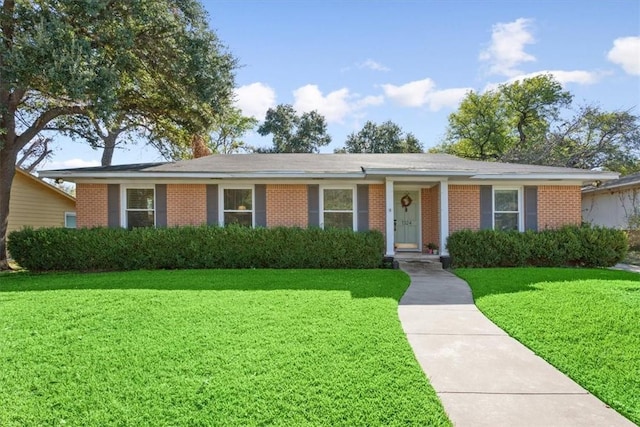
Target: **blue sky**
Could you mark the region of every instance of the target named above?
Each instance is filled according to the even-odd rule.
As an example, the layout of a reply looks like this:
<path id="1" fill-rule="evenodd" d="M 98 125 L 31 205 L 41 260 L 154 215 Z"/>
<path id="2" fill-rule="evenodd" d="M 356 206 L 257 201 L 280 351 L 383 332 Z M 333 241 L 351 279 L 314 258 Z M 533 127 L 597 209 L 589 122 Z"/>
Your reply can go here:
<path id="1" fill-rule="evenodd" d="M 237 104 L 244 112 L 261 120 L 269 107 L 284 103 L 293 105 L 300 112 L 316 109 L 326 117 L 333 142 L 322 150 L 328 152 L 341 146 L 349 133 L 359 130 L 368 119 L 379 123 L 390 119 L 418 137 L 426 148 L 439 144 L 445 132 L 448 117 L 468 90 L 481 91 L 501 83 L 546 71 L 552 73 L 573 95 L 576 106 L 586 102 L 595 103 L 606 109 L 630 109 L 640 115 L 640 4 L 637 0 L 473 1 L 276 1 L 208 0 L 203 2 L 210 15 L 211 26 L 240 62 L 241 68 L 237 72 Z M 64 141 L 45 168 L 99 165 L 100 154 L 85 145 Z M 141 146 L 133 146 L 115 153 L 114 164 L 162 160 L 158 154 Z M 270 138 L 252 134 L 246 138 L 251 145 L 271 146 Z"/>

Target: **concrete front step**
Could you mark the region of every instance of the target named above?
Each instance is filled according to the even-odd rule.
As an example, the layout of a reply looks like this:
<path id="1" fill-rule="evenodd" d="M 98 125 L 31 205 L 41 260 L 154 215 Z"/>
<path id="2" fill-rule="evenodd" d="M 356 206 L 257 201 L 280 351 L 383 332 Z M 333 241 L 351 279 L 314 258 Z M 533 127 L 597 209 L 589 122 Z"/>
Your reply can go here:
<path id="1" fill-rule="evenodd" d="M 442 264 L 440 261 L 427 259 L 401 259 L 395 258 L 399 263 L 400 269 L 407 271 L 418 272 L 422 270 L 442 270 Z"/>

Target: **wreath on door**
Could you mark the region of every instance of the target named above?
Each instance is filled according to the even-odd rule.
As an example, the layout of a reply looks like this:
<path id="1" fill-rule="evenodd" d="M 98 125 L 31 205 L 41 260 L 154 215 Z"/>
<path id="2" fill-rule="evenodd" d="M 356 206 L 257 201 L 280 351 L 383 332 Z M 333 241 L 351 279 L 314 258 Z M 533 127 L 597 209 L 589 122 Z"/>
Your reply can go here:
<path id="1" fill-rule="evenodd" d="M 405 212 L 407 212 L 407 208 L 412 204 L 412 198 L 407 194 L 400 199 L 401 206 L 405 209 Z"/>

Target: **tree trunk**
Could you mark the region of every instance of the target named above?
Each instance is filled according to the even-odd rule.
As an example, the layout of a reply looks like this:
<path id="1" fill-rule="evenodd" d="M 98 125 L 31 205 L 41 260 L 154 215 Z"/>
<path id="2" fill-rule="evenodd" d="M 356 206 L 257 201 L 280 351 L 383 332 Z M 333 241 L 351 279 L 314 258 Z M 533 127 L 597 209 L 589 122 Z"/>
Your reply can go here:
<path id="1" fill-rule="evenodd" d="M 116 141 L 118 136 L 120 132 L 113 132 L 109 131 L 106 137 L 103 138 L 104 148 L 101 160 L 101 164 L 104 168 L 104 166 L 111 166 L 116 145 Z"/>
<path id="2" fill-rule="evenodd" d="M 0 151 L 0 271 L 10 269 L 8 262 L 7 245 L 7 233 L 8 227 L 9 205 L 12 184 L 15 174 L 15 165 L 17 158 L 18 152 L 13 141 L 8 142 L 6 136 L 0 137 L 0 144 L 5 144 Z"/>

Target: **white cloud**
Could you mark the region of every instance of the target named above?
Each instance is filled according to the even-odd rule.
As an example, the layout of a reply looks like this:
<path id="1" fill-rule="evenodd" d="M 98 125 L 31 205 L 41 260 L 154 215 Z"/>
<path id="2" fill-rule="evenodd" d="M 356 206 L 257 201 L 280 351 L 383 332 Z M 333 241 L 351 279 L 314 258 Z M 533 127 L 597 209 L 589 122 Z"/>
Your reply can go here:
<path id="1" fill-rule="evenodd" d="M 607 55 L 608 60 L 616 64 L 621 66 L 626 73 L 634 75 L 640 75 L 640 37 L 636 36 L 632 37 L 624 37 L 614 40 L 614 45 Z"/>
<path id="2" fill-rule="evenodd" d="M 260 82 L 257 82 L 242 86 L 235 90 L 236 101 L 235 102 L 236 106 L 241 109 L 244 115 L 251 116 L 261 120 L 263 119 L 266 113 L 269 108 L 275 107 L 276 103 L 276 92 L 269 86 Z"/>
<path id="3" fill-rule="evenodd" d="M 529 19 L 520 18 L 512 22 L 506 23 L 498 23 L 492 27 L 492 38 L 490 46 L 485 50 L 480 53 L 479 59 L 488 62 L 490 65 L 489 73 L 493 74 L 497 74 L 511 77 L 521 73 L 516 67 L 521 63 L 534 61 L 537 59 L 532 55 L 528 54 L 524 50 L 525 45 L 534 43 L 534 37 L 530 31 L 530 27 L 533 21 Z"/>
<path id="4" fill-rule="evenodd" d="M 567 70 L 541 70 L 535 72 L 517 75 L 501 83 L 490 83 L 485 86 L 484 90 L 496 90 L 500 84 L 508 84 L 541 75 L 550 74 L 563 86 L 569 83 L 573 83 L 583 85 L 593 84 L 599 81 L 602 76 L 607 73 L 581 70 L 565 71 Z"/>
<path id="5" fill-rule="evenodd" d="M 51 170 L 60 169 L 74 168 L 93 167 L 101 165 L 100 161 L 96 160 L 86 160 L 78 158 L 74 158 L 61 161 L 55 161 L 47 162 L 46 169 L 53 169 Z"/>
<path id="6" fill-rule="evenodd" d="M 435 88 L 435 84 L 433 80 L 429 78 L 421 80 L 413 81 L 400 86 L 389 84 L 383 84 L 382 87 L 386 96 L 394 102 L 402 106 L 413 107 L 419 107 L 425 104 L 428 98 L 428 94 Z"/>
<path id="7" fill-rule="evenodd" d="M 399 105 L 407 107 L 421 107 L 428 104 L 430 110 L 437 111 L 446 107 L 455 107 L 471 88 L 455 88 L 440 90 L 435 90 L 436 85 L 432 79 L 426 78 L 426 79 L 414 81 L 398 86 L 390 84 L 386 84 L 382 85 L 385 95 L 394 102 Z"/>
<path id="8" fill-rule="evenodd" d="M 343 88 L 324 95 L 317 85 L 308 84 L 297 89 L 293 92 L 294 98 L 294 108 L 300 112 L 307 112 L 316 110 L 325 117 L 328 123 L 338 122 L 342 123 L 347 116 L 368 106 L 374 106 L 382 104 L 384 100 L 383 96 L 372 96 L 360 97 L 359 95 L 350 93 L 349 89 Z"/>
<path id="9" fill-rule="evenodd" d="M 434 111 L 438 111 L 444 108 L 455 108 L 471 89 L 472 88 L 454 88 L 431 92 L 429 95 L 427 100 L 430 110 Z"/>
<path id="10" fill-rule="evenodd" d="M 367 59 L 367 60 L 359 64 L 358 63 L 358 68 L 364 68 L 376 71 L 384 71 L 382 72 L 390 71 L 390 69 L 382 64 L 371 59 Z"/>

